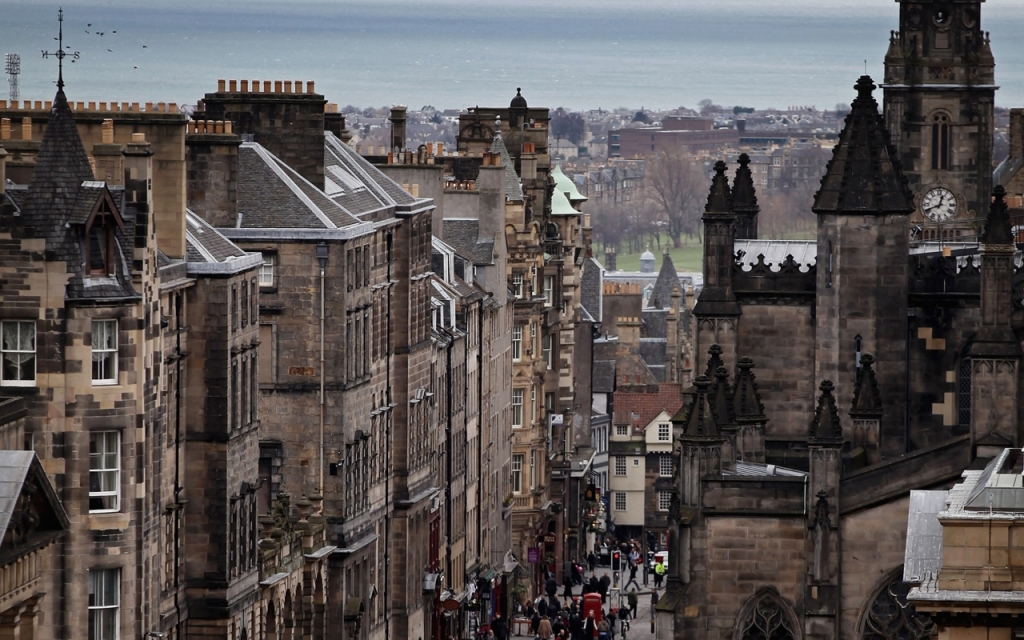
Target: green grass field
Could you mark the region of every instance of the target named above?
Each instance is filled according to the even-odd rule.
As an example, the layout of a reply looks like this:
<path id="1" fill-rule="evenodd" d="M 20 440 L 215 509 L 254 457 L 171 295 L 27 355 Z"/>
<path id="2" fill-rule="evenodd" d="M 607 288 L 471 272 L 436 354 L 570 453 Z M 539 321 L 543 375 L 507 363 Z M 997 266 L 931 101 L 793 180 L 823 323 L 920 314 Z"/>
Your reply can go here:
<path id="1" fill-rule="evenodd" d="M 686 271 L 701 272 L 703 249 L 702 245 L 693 243 L 689 246 L 678 249 L 671 249 L 670 254 L 677 271 Z M 640 263 L 640 255 L 644 252 L 634 253 L 625 253 L 621 247 L 616 259 L 618 269 L 626 271 L 639 271 Z M 662 252 L 655 247 L 650 250 L 656 256 L 655 271 L 661 270 Z M 597 244 L 595 248 L 595 256 L 599 262 L 604 262 L 604 248 Z"/>

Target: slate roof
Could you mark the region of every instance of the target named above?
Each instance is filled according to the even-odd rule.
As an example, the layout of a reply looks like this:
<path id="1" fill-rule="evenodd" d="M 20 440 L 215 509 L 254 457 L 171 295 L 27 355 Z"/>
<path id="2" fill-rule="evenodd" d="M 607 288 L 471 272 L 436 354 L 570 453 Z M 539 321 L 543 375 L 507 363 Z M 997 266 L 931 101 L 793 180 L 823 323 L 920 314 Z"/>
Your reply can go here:
<path id="1" fill-rule="evenodd" d="M 318 206 L 304 197 L 304 193 L 294 182 L 303 179 L 262 147 L 254 143 L 242 143 L 238 152 L 238 208 L 241 218 L 241 228 L 299 228 L 303 229 L 336 228 L 329 218 L 319 210 Z"/>
<path id="2" fill-rule="evenodd" d="M 670 256 L 668 253 L 663 255 L 662 263 L 649 303 L 653 307 L 670 308 L 672 301 L 672 293 L 677 289 L 683 294 L 678 275 Z"/>
<path id="3" fill-rule="evenodd" d="M 328 131 L 325 135 L 325 191 L 333 200 L 354 215 L 359 216 L 387 206 L 412 204 L 418 201 L 397 183 L 370 163 L 353 149 Z"/>
<path id="4" fill-rule="evenodd" d="M 189 210 L 186 210 L 186 259 L 189 273 L 233 273 L 256 268 L 263 263 L 262 256 L 258 253 L 247 253 L 241 249 L 201 218 Z"/>
<path id="5" fill-rule="evenodd" d="M 642 310 L 642 321 L 643 319 L 641 342 L 645 339 L 659 339 L 663 341 L 667 338 L 667 322 L 669 311 L 668 309 L 647 307 Z"/>
<path id="6" fill-rule="evenodd" d="M 815 213 L 874 213 L 881 214 L 902 213 L 909 214 L 915 210 L 913 197 L 901 168 L 898 154 L 890 142 L 890 136 L 872 93 L 876 86 L 868 75 L 859 77 L 855 87 L 859 94 L 854 100 L 837 144 L 815 197 L 812 209 Z"/>
<path id="7" fill-rule="evenodd" d="M 505 168 L 505 196 L 507 201 L 523 201 L 524 198 L 520 179 L 515 170 L 514 164 L 511 159 L 510 155 L 499 133 L 496 133 L 493 139 L 490 152 L 499 154 L 501 158 L 502 163 Z"/>
<path id="8" fill-rule="evenodd" d="M 105 277 L 84 276 L 84 223 L 96 202 L 107 190 L 104 184 L 96 182 L 64 92 L 61 88 L 56 95 L 28 188 L 22 194 L 20 205 L 21 216 L 18 222 L 25 236 L 45 239 L 48 260 L 65 262 L 70 277 L 66 289 L 66 298 L 71 299 L 98 299 L 110 297 L 134 297 L 138 295 L 131 286 L 130 258 L 132 254 L 135 212 L 118 211 L 126 228 L 114 227 L 115 251 L 111 259 L 113 273 Z M 111 200 L 123 207 L 123 199 L 111 195 Z"/>
<path id="9" fill-rule="evenodd" d="M 611 393 L 615 391 L 615 360 L 595 360 L 593 364 L 593 374 L 592 385 L 594 392 L 601 393 Z"/>
<path id="10" fill-rule="evenodd" d="M 640 355 L 647 367 L 659 382 L 665 382 L 665 374 L 667 346 L 667 340 L 664 338 L 641 338 L 639 346 Z"/>
<path id="11" fill-rule="evenodd" d="M 590 314 L 596 322 L 602 322 L 602 303 L 603 267 L 592 257 L 586 257 L 583 262 L 580 280 L 580 296 L 581 304 Z"/>
<path id="12" fill-rule="evenodd" d="M 0 565 L 8 564 L 16 559 L 26 551 L 38 548 L 67 530 L 69 525 L 67 516 L 45 472 L 32 451 L 10 450 L 0 450 L 0 540 L 5 539 L 22 493 L 31 494 L 34 514 L 39 518 L 23 547 L 6 542 L 0 550 Z"/>
<path id="13" fill-rule="evenodd" d="M 443 240 L 461 256 L 472 261 L 478 265 L 493 265 L 494 239 L 480 239 L 479 234 L 479 221 L 475 219 L 459 218 L 445 218 L 442 225 Z"/>

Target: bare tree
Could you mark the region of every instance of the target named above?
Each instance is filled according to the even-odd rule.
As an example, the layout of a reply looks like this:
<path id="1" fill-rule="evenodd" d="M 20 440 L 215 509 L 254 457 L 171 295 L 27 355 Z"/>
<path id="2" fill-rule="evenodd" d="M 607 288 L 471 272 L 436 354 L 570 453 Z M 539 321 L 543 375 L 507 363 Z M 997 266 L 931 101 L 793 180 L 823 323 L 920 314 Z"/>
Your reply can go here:
<path id="1" fill-rule="evenodd" d="M 698 236 L 703 208 L 710 182 L 704 172 L 703 164 L 679 148 L 670 148 L 660 152 L 652 159 L 647 162 L 644 179 L 644 205 L 650 208 L 653 219 L 662 221 L 665 231 L 672 240 L 674 248 L 682 247 L 683 236 Z"/>

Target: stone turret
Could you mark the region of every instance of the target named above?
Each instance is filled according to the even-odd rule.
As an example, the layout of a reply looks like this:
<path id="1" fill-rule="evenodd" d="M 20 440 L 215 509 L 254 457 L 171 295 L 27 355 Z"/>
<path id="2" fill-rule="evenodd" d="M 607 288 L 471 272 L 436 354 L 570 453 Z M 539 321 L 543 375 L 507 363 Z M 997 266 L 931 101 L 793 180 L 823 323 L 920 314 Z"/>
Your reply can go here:
<path id="1" fill-rule="evenodd" d="M 733 412 L 737 426 L 737 443 L 736 448 L 738 459 L 748 462 L 763 463 L 765 459 L 765 432 L 766 418 L 753 371 L 754 361 L 746 356 L 738 360 L 736 378 L 733 394 Z"/>
<path id="2" fill-rule="evenodd" d="M 754 183 L 749 166 L 750 160 L 748 154 L 744 153 L 738 157 L 738 166 L 733 183 L 732 196 L 732 209 L 736 218 L 735 239 L 758 239 L 758 226 L 757 217 L 760 210 L 758 205 Z"/>
<path id="3" fill-rule="evenodd" d="M 981 325 L 968 351 L 971 364 L 971 388 L 972 400 L 976 398 L 971 404 L 971 427 L 978 456 L 996 455 L 1002 448 L 1020 446 L 1016 418 L 1018 411 L 1017 394 L 1005 390 L 1019 388 L 1019 373 L 1021 358 L 1021 348 L 1010 325 L 1010 314 L 1013 309 L 1012 296 L 1015 245 L 1005 200 L 1006 190 L 1001 186 L 995 188 L 980 245 L 981 261 Z"/>
<path id="4" fill-rule="evenodd" d="M 724 366 L 720 366 L 715 369 L 711 392 L 711 403 L 714 419 L 725 441 L 722 452 L 722 470 L 735 470 L 736 454 L 737 425 L 733 413 L 733 393 L 729 383 L 729 372 Z"/>
<path id="5" fill-rule="evenodd" d="M 740 311 L 732 286 L 732 275 L 734 260 L 735 217 L 731 207 L 731 192 L 725 172 L 726 164 L 720 161 L 715 164 L 715 171 L 702 220 L 705 234 L 703 267 L 704 285 L 693 311 L 697 321 L 697 350 L 700 355 L 704 345 L 714 343 L 723 346 L 724 361 L 727 367 L 735 364 L 737 327 Z M 698 368 L 703 368 L 705 362 L 698 361 Z M 713 376 L 714 368 L 708 373 Z"/>
<path id="6" fill-rule="evenodd" d="M 862 354 L 861 359 L 861 371 L 856 384 L 850 415 L 853 425 L 852 429 L 854 456 L 862 449 L 865 456 L 865 462 L 870 465 L 880 461 L 879 442 L 879 428 L 883 412 L 883 408 L 873 367 L 874 357 L 870 354 Z"/>
<path id="7" fill-rule="evenodd" d="M 820 393 L 814 418 L 810 426 L 808 439 L 809 461 L 808 495 L 812 497 L 814 508 L 808 508 L 806 540 L 811 562 L 808 562 L 805 583 L 805 636 L 817 638 L 838 638 L 840 593 L 839 578 L 839 497 L 843 431 L 831 381 L 823 380 L 820 385 Z"/>
<path id="8" fill-rule="evenodd" d="M 887 408 L 881 423 L 880 443 L 883 457 L 901 455 L 906 451 L 903 407 L 906 401 L 906 368 L 908 343 L 909 249 L 908 219 L 916 206 L 872 94 L 875 86 L 870 77 L 862 76 L 856 84 L 857 94 L 814 201 L 813 211 L 817 214 L 816 309 L 816 330 L 815 371 L 823 378 L 835 381 L 841 404 L 850 407 L 857 377 L 856 346 L 860 335 L 862 349 L 876 354 L 879 364 L 879 385 L 887 390 L 885 400 Z"/>

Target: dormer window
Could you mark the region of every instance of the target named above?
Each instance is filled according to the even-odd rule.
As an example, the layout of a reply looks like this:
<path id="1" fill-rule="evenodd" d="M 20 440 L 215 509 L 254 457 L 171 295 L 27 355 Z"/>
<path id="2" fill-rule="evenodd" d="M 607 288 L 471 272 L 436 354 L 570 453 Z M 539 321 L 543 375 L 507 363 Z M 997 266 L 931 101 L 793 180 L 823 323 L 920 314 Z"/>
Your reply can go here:
<path id="1" fill-rule="evenodd" d="M 111 272 L 109 259 L 111 253 L 112 235 L 108 227 L 100 221 L 96 220 L 88 230 L 88 241 L 86 255 L 87 275 L 104 276 Z"/>
<path id="2" fill-rule="evenodd" d="M 114 232 L 118 229 L 124 230 L 124 224 L 114 203 L 104 183 L 87 181 L 83 183 L 70 223 L 84 226 L 84 261 L 83 270 L 85 276 L 107 276 L 114 273 L 116 241 Z"/>

